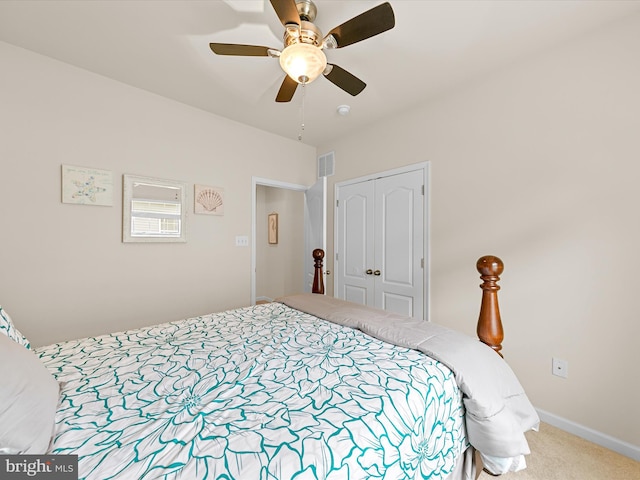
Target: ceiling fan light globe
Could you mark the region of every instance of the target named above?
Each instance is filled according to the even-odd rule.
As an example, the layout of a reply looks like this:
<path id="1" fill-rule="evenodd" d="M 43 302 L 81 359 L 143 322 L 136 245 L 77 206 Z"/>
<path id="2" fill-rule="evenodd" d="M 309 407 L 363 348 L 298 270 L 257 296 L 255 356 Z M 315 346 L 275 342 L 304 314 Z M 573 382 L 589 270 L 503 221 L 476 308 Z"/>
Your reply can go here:
<path id="1" fill-rule="evenodd" d="M 299 83 L 304 84 L 310 83 L 316 79 L 325 69 L 327 64 L 326 56 L 322 50 L 314 45 L 303 43 L 296 43 L 286 47 L 281 53 L 279 59 L 282 69 L 294 80 Z"/>

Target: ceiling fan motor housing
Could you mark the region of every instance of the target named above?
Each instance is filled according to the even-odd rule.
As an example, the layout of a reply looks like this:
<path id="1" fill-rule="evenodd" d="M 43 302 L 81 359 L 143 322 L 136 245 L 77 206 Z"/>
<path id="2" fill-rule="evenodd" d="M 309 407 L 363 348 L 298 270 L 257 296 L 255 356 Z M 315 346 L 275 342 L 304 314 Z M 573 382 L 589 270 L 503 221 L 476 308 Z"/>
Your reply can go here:
<path id="1" fill-rule="evenodd" d="M 289 26 L 285 29 L 284 38 L 284 47 L 297 43 L 305 43 L 319 47 L 322 42 L 322 34 L 319 28 L 314 24 L 312 22 L 301 20 L 299 28 L 297 25 L 289 27 Z"/>
<path id="2" fill-rule="evenodd" d="M 296 0 L 296 7 L 301 20 L 312 22 L 315 20 L 317 13 L 317 9 L 315 4 L 310 0 Z"/>

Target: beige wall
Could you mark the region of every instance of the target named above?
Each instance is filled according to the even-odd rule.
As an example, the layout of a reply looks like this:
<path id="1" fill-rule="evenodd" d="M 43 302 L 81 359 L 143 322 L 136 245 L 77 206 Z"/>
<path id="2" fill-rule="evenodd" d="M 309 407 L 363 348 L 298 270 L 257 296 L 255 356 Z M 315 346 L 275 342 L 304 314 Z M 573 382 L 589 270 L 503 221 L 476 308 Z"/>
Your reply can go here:
<path id="1" fill-rule="evenodd" d="M 504 353 L 537 407 L 640 448 L 640 384 L 638 380 L 640 325 L 637 299 L 639 288 L 640 192 L 640 16 L 636 16 L 518 64 L 481 81 L 452 92 L 431 103 L 342 140 L 319 146 L 318 154 L 335 150 L 337 175 L 330 177 L 329 198 L 332 206 L 335 182 L 420 161 L 431 161 L 431 320 L 473 334 L 481 296 L 475 262 L 482 254 L 500 255 L 506 266 L 502 279 L 501 306 L 506 335 Z M 551 375 L 552 355 L 569 361 L 569 378 L 565 380 Z M 329 210 L 329 258 L 333 258 L 333 209 Z"/>
<path id="2" fill-rule="evenodd" d="M 256 261 L 256 299 L 274 299 L 284 295 L 304 292 L 304 192 L 258 185 L 256 194 L 257 198 Z M 278 244 L 269 244 L 267 236 L 267 216 L 271 213 L 277 213 L 279 223 Z"/>
<path id="3" fill-rule="evenodd" d="M 315 149 L 292 140 L 272 135 L 113 81 L 0 42 L 0 136 L 0 216 L 2 223 L 0 238 L 0 301 L 26 336 L 36 345 L 155 323 L 246 305 L 250 303 L 250 278 L 251 247 L 234 247 L 235 235 L 251 235 L 252 175 L 306 186 L 315 183 Z M 126 173 L 184 181 L 189 184 L 188 242 L 184 244 L 125 244 L 121 243 L 122 175 Z M 61 164 L 85 166 L 114 171 L 114 206 L 106 207 L 61 204 Z M 193 215 L 193 183 L 225 188 L 225 216 Z"/>
<path id="4" fill-rule="evenodd" d="M 640 225 L 638 220 L 640 161 L 640 17 L 636 16 L 455 91 L 431 103 L 342 140 L 321 145 L 318 152 L 336 151 L 336 175 L 329 179 L 329 205 L 333 205 L 334 182 L 418 162 L 431 161 L 431 319 L 473 335 L 480 297 L 475 260 L 488 252 L 502 257 L 506 265 L 502 280 L 501 304 L 506 333 L 504 352 L 537 407 L 640 447 L 640 386 L 637 373 L 640 326 L 635 299 L 638 288 Z M 261 132 L 0 43 L 0 135 L 0 219 L 0 301 L 35 345 L 188 316 L 248 304 L 250 295 L 250 248 L 233 247 L 234 236 L 251 234 L 251 175 L 299 184 L 314 183 L 314 148 Z M 227 205 L 225 217 L 189 216 L 189 243 L 185 245 L 122 245 L 120 177 L 124 172 L 225 187 Z M 60 204 L 60 165 L 64 163 L 113 170 L 117 188 L 113 207 L 72 206 Z M 567 381 L 550 375 L 552 355 L 569 361 Z M 333 208 L 329 208 L 328 260 L 333 258 Z"/>

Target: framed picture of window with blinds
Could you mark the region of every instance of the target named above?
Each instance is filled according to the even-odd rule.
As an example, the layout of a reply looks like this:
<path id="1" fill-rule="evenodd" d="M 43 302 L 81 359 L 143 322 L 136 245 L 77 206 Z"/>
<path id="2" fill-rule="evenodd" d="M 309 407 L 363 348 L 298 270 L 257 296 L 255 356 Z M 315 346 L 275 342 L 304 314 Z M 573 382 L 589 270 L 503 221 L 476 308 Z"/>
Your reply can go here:
<path id="1" fill-rule="evenodd" d="M 124 174 L 123 179 L 123 242 L 186 242 L 186 184 L 176 181 L 130 175 Z"/>

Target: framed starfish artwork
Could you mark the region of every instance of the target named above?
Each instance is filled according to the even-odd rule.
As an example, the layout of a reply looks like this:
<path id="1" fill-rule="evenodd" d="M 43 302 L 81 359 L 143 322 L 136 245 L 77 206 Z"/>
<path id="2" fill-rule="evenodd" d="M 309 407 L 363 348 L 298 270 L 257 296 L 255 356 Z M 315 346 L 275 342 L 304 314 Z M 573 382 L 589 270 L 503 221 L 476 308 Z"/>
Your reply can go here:
<path id="1" fill-rule="evenodd" d="M 93 168 L 62 165 L 62 203 L 90 205 L 113 206 L 113 175 L 111 171 L 95 169 Z"/>

